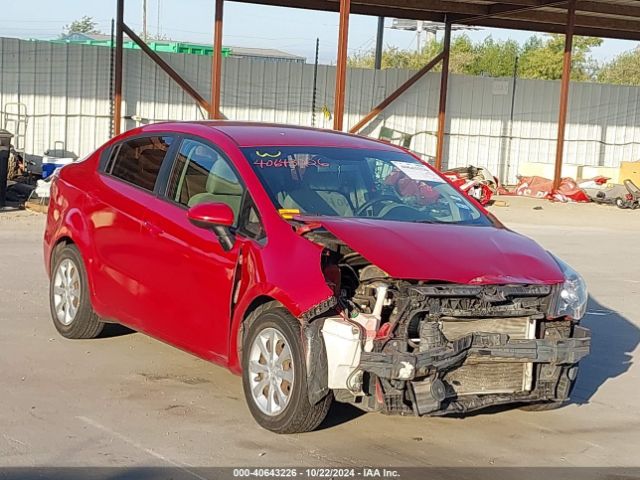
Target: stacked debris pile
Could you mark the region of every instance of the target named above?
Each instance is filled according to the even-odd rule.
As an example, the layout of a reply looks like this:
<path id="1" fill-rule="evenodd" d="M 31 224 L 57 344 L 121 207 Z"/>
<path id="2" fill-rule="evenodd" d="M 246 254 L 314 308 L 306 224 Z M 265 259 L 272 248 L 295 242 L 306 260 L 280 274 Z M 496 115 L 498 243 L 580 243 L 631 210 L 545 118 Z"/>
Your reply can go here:
<path id="1" fill-rule="evenodd" d="M 462 191 L 479 202 L 482 205 L 487 205 L 490 201 L 492 197 L 501 187 L 498 178 L 493 175 L 485 168 L 470 165 L 466 167 L 453 168 L 442 173 L 449 179 L 452 183 Z"/>

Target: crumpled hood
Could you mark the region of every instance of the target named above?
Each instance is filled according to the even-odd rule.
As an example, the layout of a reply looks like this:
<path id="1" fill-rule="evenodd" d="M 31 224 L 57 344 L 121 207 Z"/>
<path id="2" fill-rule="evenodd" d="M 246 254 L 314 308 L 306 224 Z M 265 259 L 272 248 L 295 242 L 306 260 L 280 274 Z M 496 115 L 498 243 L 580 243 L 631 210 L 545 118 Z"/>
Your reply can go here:
<path id="1" fill-rule="evenodd" d="M 320 224 L 347 245 L 394 278 L 439 281 L 469 284 L 553 284 L 563 282 L 565 277 L 551 255 L 531 239 L 506 229 L 492 226 L 474 226 L 413 223 L 355 218 L 307 217 L 303 220 Z"/>

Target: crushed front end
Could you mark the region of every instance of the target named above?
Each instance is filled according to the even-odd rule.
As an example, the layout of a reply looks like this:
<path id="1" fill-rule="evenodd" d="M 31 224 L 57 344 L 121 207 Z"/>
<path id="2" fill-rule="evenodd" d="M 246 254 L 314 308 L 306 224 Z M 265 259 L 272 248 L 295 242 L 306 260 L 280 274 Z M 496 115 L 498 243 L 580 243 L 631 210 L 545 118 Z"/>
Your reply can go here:
<path id="1" fill-rule="evenodd" d="M 339 242 L 328 242 L 326 236 L 317 236 L 327 247 L 323 268 L 328 282 L 335 290 L 339 308 L 314 321 L 319 324 L 316 330 L 322 335 L 327 358 L 327 388 L 332 389 L 337 400 L 353 404 L 365 410 L 396 414 L 433 415 L 460 414 L 494 405 L 524 403 L 562 402 L 568 399 L 578 372 L 578 362 L 590 352 L 590 332 L 569 315 L 554 316 L 563 284 L 529 284 L 475 285 L 394 279 Z"/>
<path id="2" fill-rule="evenodd" d="M 545 312 L 553 295 L 554 286 L 523 285 L 479 286 L 430 284 L 404 286 L 398 290 L 398 306 L 391 315 L 386 337 L 375 339 L 373 351 L 361 353 L 359 367 L 363 373 L 363 388 L 371 395 L 366 407 L 392 413 L 438 414 L 462 413 L 492 405 L 519 402 L 563 401 L 567 399 L 577 374 L 579 360 L 589 353 L 590 337 L 588 330 L 568 320 L 546 320 Z"/>

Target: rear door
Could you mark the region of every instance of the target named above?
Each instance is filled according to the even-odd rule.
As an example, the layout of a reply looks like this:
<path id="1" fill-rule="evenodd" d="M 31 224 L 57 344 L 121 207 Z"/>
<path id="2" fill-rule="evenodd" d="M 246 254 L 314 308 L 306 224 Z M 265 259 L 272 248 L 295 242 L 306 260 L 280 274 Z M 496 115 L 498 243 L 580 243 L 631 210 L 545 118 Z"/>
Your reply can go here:
<path id="1" fill-rule="evenodd" d="M 134 328 L 141 329 L 148 312 L 145 302 L 149 295 L 144 278 L 148 260 L 145 252 L 147 239 L 143 227 L 144 215 L 149 204 L 155 197 L 155 188 L 162 163 L 170 151 L 173 140 L 173 136 L 156 134 L 135 137 L 113 146 L 107 162 L 102 167 L 96 182 L 92 182 L 89 193 L 89 219 L 96 260 L 95 293 L 98 310 L 102 316 L 116 319 Z"/>
<path id="2" fill-rule="evenodd" d="M 245 239 L 238 235 L 231 251 L 224 250 L 213 232 L 193 226 L 187 219 L 187 208 L 202 202 L 221 202 L 231 206 L 237 222 L 245 195 L 245 188 L 238 175 L 222 151 L 211 144 L 197 138 L 183 138 L 167 173 L 166 195 L 157 197 L 146 213 L 145 283 L 149 288 L 149 303 L 154 312 L 145 328 L 167 341 L 211 360 L 224 362 L 227 354 L 231 301 L 237 262 Z"/>

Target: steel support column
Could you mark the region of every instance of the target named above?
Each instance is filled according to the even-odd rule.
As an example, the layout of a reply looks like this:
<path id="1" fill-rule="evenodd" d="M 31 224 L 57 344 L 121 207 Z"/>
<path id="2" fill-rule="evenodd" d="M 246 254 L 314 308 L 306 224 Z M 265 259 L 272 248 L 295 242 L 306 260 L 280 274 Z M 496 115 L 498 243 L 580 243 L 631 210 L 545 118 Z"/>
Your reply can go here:
<path id="1" fill-rule="evenodd" d="M 117 0 L 116 25 L 115 58 L 114 94 L 113 119 L 113 127 L 114 135 L 120 134 L 121 130 L 122 106 L 122 89 L 123 67 L 123 30 L 124 0 Z"/>
<path id="2" fill-rule="evenodd" d="M 211 78 L 211 105 L 208 118 L 217 119 L 223 118 L 220 113 L 221 91 L 222 46 L 223 28 L 223 10 L 224 0 L 216 0 L 215 9 L 215 17 L 212 61 Z"/>
<path id="3" fill-rule="evenodd" d="M 375 49 L 374 66 L 375 70 L 380 70 L 382 65 L 383 46 L 384 28 L 384 17 L 378 17 L 377 29 Z"/>
<path id="4" fill-rule="evenodd" d="M 333 129 L 339 131 L 343 130 L 345 96 L 346 90 L 347 56 L 348 32 L 350 12 L 350 0 L 340 0 L 340 14 L 339 31 L 336 73 L 335 99 L 334 110 L 334 120 Z"/>
<path id="5" fill-rule="evenodd" d="M 555 190 L 560 186 L 563 159 L 566 122 L 572 63 L 572 54 L 573 38 L 575 23 L 576 0 L 569 0 L 567 17 L 567 26 L 565 36 L 565 45 L 563 57 L 563 70 L 562 74 L 559 110 L 558 131 L 553 186 Z"/>
<path id="6" fill-rule="evenodd" d="M 451 22 L 446 20 L 443 48 L 443 57 L 441 77 L 439 106 L 438 117 L 437 140 L 435 163 L 435 168 L 441 170 L 442 167 L 445 137 L 444 138 L 446 123 L 446 108 L 448 84 L 451 35 Z"/>

